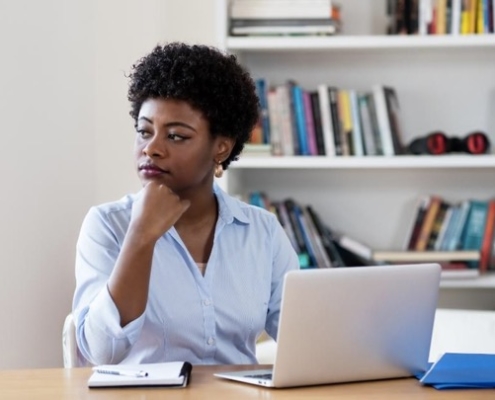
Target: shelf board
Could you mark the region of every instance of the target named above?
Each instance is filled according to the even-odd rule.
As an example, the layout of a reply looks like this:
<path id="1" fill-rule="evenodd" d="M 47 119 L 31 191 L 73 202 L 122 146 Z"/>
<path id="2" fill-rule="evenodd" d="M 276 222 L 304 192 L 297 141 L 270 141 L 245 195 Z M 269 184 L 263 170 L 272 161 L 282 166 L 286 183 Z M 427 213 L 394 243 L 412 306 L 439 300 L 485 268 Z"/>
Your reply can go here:
<path id="1" fill-rule="evenodd" d="M 492 289 L 495 288 L 495 273 L 486 273 L 476 278 L 468 279 L 460 279 L 462 278 L 454 279 L 442 279 L 440 285 L 441 288 L 452 289 L 462 288 L 467 289 L 479 289 L 488 288 Z"/>
<path id="2" fill-rule="evenodd" d="M 266 51 L 317 50 L 324 49 L 328 50 L 347 49 L 380 49 L 415 48 L 467 48 L 495 47 L 495 34 L 485 34 L 483 35 L 431 35 L 427 36 L 415 35 L 405 35 L 345 36 L 283 37 L 228 37 L 226 41 L 226 46 L 228 50 L 256 51 Z"/>
<path id="3" fill-rule="evenodd" d="M 436 169 L 445 168 L 457 168 L 461 169 L 470 168 L 495 168 L 495 155 L 476 155 L 478 156 L 464 155 L 424 156 L 397 156 L 389 157 L 383 156 L 347 157 L 303 156 L 259 157 L 258 156 L 241 156 L 238 161 L 232 163 L 230 167 L 233 169 L 367 169 L 371 168 L 378 169 L 401 169 L 432 168 Z"/>

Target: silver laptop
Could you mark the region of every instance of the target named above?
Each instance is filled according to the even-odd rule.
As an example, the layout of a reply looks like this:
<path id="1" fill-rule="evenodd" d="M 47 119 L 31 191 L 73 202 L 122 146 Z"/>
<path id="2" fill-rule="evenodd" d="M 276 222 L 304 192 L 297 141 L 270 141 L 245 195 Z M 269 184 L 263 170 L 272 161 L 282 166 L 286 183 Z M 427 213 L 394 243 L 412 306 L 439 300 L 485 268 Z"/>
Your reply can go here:
<path id="1" fill-rule="evenodd" d="M 354 267 L 291 271 L 285 276 L 275 362 L 273 369 L 218 373 L 214 376 L 269 387 L 289 387 L 405 377 L 426 370 L 438 297 L 441 267 L 437 264 Z"/>

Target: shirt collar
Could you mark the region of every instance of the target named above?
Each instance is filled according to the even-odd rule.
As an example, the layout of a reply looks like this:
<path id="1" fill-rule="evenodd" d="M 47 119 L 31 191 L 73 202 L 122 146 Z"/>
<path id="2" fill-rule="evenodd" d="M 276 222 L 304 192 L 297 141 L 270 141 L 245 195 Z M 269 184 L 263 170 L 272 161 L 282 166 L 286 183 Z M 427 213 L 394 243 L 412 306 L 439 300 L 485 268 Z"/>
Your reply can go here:
<path id="1" fill-rule="evenodd" d="M 213 189 L 218 201 L 219 209 L 219 217 L 227 224 L 232 223 L 234 219 L 242 223 L 248 224 L 250 221 L 248 217 L 244 211 L 240 207 L 239 201 L 225 193 L 218 185 L 219 184 L 214 183 Z"/>

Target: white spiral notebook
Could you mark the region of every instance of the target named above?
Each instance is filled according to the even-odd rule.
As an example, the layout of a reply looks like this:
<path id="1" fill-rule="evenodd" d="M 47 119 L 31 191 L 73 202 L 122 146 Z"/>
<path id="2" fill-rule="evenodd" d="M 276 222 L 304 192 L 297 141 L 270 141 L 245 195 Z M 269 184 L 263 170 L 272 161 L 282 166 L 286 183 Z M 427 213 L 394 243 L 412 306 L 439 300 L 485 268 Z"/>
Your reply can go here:
<path id="1" fill-rule="evenodd" d="M 93 373 L 88 381 L 88 387 L 92 388 L 115 387 L 157 386 L 176 387 L 183 387 L 187 386 L 192 368 L 191 364 L 187 362 L 167 362 L 165 363 L 127 365 L 100 365 L 93 368 Z"/>

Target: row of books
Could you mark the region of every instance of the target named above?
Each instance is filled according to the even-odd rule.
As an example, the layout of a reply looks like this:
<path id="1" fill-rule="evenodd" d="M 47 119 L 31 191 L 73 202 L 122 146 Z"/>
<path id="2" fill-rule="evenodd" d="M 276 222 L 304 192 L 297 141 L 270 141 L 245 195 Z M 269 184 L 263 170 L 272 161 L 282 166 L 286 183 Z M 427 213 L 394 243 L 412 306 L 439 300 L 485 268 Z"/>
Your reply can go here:
<path id="1" fill-rule="evenodd" d="M 327 225 L 325 225 L 314 209 L 310 206 L 303 206 L 293 199 L 289 198 L 282 201 L 271 201 L 265 193 L 255 191 L 249 194 L 245 200 L 247 203 L 269 210 L 275 214 L 287 235 L 293 247 L 299 256 L 300 264 L 301 268 L 325 268 L 364 265 L 369 264 L 352 253 L 347 251 L 336 242 L 334 234 Z"/>
<path id="2" fill-rule="evenodd" d="M 377 251 L 362 242 L 350 237 L 346 234 L 335 232 L 322 220 L 318 214 L 310 205 L 304 206 L 290 198 L 280 201 L 271 201 L 265 193 L 256 191 L 249 194 L 245 201 L 253 205 L 269 210 L 275 214 L 287 235 L 293 247 L 298 254 L 301 268 L 323 268 L 377 265 L 402 263 L 439 262 L 444 269 L 442 273 L 444 277 L 474 277 L 479 275 L 479 270 L 468 266 L 467 262 L 477 262 L 480 258 L 480 251 L 445 251 L 441 252 L 431 251 Z"/>
<path id="3" fill-rule="evenodd" d="M 495 199 L 485 200 L 478 200 L 470 199 L 457 203 L 450 202 L 437 195 L 426 195 L 419 199 L 404 247 L 406 250 L 427 251 L 445 251 L 468 250 L 479 251 L 480 255 L 479 261 L 471 261 L 467 263 L 474 268 L 479 268 L 481 273 L 491 270 L 495 270 L 495 237 L 494 233 L 495 221 Z"/>
<path id="4" fill-rule="evenodd" d="M 229 11 L 230 29 L 231 36 L 244 35 L 250 36 L 261 35 L 332 35 L 340 31 L 340 8 L 332 4 L 332 0 L 233 0 Z"/>
<path id="5" fill-rule="evenodd" d="M 305 90 L 293 80 L 289 80 L 284 84 L 269 87 L 265 78 L 255 80 L 257 93 L 260 101 L 260 121 L 251 134 L 250 144 L 271 144 L 272 155 L 283 156 L 302 155 L 349 156 L 381 155 L 390 156 L 404 153 L 400 121 L 398 96 L 394 88 L 382 85 L 375 85 L 368 91 L 361 91 L 339 88 L 321 83 L 316 90 Z"/>
<path id="6" fill-rule="evenodd" d="M 420 34 L 424 35 L 447 34 L 458 35 L 494 33 L 495 7 L 495 0 L 387 0 L 388 34 Z"/>

